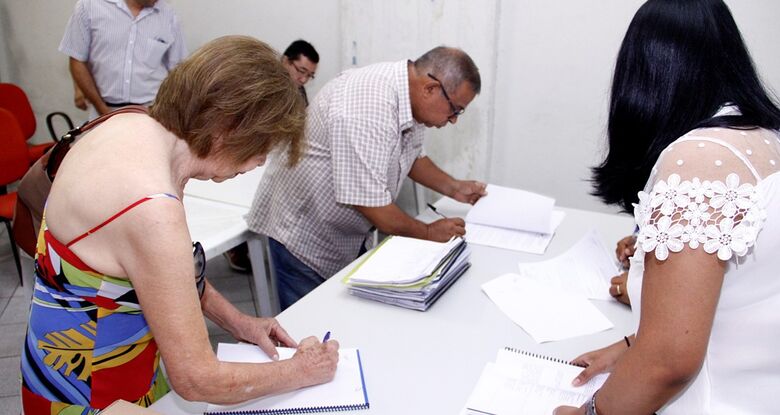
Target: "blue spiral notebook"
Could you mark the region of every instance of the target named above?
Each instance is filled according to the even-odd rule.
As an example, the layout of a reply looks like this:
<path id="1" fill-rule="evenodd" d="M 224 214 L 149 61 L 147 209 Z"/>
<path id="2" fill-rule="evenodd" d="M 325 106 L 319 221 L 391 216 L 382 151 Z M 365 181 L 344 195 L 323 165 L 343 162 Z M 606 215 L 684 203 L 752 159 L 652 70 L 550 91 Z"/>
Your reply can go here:
<path id="1" fill-rule="evenodd" d="M 363 374 L 359 349 L 339 349 L 339 361 L 335 377 L 331 382 L 245 402 L 241 404 L 226 406 L 209 404 L 205 414 L 211 415 L 266 414 L 280 415 L 289 414 L 324 413 L 369 409 L 369 402 Z M 272 361 L 257 346 L 249 344 L 235 344 L 219 343 L 217 355 L 220 361 L 258 363 Z M 281 360 L 291 358 L 295 352 L 293 348 L 277 348 Z"/>

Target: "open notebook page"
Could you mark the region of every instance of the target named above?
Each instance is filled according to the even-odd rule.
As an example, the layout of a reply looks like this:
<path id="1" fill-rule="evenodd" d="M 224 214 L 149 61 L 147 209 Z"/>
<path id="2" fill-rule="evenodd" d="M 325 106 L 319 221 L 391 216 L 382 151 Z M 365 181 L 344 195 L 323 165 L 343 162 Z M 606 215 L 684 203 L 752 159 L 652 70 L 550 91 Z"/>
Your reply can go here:
<path id="1" fill-rule="evenodd" d="M 361 364 L 358 350 L 353 348 L 341 348 L 339 352 L 339 361 L 335 376 L 331 382 L 281 394 L 252 400 L 241 404 L 226 406 L 209 404 L 207 413 L 275 413 L 265 411 L 280 410 L 296 408 L 328 408 L 353 407 L 357 409 L 363 409 L 368 407 L 368 399 L 364 384 Z M 219 343 L 217 356 L 220 361 L 231 362 L 261 363 L 272 362 L 258 346 L 250 344 L 235 344 Z M 291 358 L 297 349 L 290 348 L 277 348 L 280 360 Z M 301 411 L 292 413 L 307 413 Z"/>
<path id="2" fill-rule="evenodd" d="M 555 233 L 540 233 L 516 230 L 472 223 L 467 223 L 465 239 L 470 243 L 536 254 L 544 254 Z M 557 210 L 552 211 L 552 228 L 554 232 L 563 220 L 565 216 L 565 212 Z"/>
<path id="3" fill-rule="evenodd" d="M 488 194 L 475 203 L 466 216 L 466 222 L 503 228 L 548 234 L 554 232 L 552 213 L 555 201 L 554 199 L 527 191 L 489 184 L 486 190 Z"/>
<path id="4" fill-rule="evenodd" d="M 470 415 L 481 415 L 488 414 L 503 415 L 514 414 L 545 415 L 552 414 L 555 408 L 562 405 L 568 405 L 578 407 L 588 399 L 606 380 L 607 374 L 598 375 L 585 385 L 578 387 L 571 386 L 571 382 L 583 368 L 562 363 L 502 350 L 496 362 L 487 364 L 466 404 L 466 408 L 462 413 Z M 501 356 L 502 353 L 516 356 Z"/>

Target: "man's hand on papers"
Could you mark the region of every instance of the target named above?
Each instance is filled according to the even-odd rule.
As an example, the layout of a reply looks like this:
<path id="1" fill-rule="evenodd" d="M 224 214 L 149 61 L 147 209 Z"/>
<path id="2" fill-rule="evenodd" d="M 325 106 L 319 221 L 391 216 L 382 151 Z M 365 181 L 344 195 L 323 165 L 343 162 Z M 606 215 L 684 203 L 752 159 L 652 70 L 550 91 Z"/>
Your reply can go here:
<path id="1" fill-rule="evenodd" d="M 329 340 L 325 342 L 320 342 L 317 338 L 310 336 L 301 341 L 296 352 L 291 359 L 294 363 L 298 365 L 297 370 L 293 373 L 300 373 L 305 387 L 328 382 L 334 378 L 339 358 L 338 350 L 340 344 L 334 340 Z"/>
<path id="2" fill-rule="evenodd" d="M 470 180 L 455 180 L 453 191 L 450 197 L 460 202 L 472 204 L 476 203 L 479 199 L 487 194 L 486 189 L 486 184 L 481 182 Z"/>
<path id="3" fill-rule="evenodd" d="M 447 242 L 454 236 L 463 236 L 465 233 L 465 221 L 461 218 L 443 218 L 427 225 L 427 239 L 432 241 L 441 242 Z"/>
<path id="4" fill-rule="evenodd" d="M 269 356 L 274 360 L 278 360 L 276 346 L 279 345 L 286 347 L 298 347 L 298 345 L 274 318 L 261 318 L 245 316 L 242 322 L 237 328 L 238 333 L 232 333 L 237 340 L 244 341 L 255 344 Z"/>

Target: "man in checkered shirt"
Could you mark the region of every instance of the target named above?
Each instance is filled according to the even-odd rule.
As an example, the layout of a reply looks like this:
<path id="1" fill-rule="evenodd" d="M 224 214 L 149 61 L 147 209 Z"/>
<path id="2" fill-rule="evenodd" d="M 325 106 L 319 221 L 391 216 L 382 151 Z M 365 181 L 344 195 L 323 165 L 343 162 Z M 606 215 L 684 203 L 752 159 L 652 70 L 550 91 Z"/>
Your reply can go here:
<path id="1" fill-rule="evenodd" d="M 299 163 L 291 168 L 286 153 L 274 154 L 260 184 L 247 220 L 250 230 L 269 236 L 271 258 L 277 278 L 281 307 L 285 309 L 351 262 L 360 254 L 369 231 L 374 227 L 384 233 L 440 241 L 465 233 L 465 224 L 461 218 L 442 219 L 427 225 L 407 215 L 394 202 L 407 175 L 416 182 L 459 201 L 473 203 L 485 194 L 485 183 L 454 179 L 439 168 L 425 154 L 422 147 L 424 127 L 441 127 L 455 122 L 480 90 L 481 83 L 478 69 L 467 53 L 455 48 L 437 47 L 413 61 L 374 64 L 363 68 L 347 70 L 325 85 L 308 108 L 306 130 L 307 148 Z"/>

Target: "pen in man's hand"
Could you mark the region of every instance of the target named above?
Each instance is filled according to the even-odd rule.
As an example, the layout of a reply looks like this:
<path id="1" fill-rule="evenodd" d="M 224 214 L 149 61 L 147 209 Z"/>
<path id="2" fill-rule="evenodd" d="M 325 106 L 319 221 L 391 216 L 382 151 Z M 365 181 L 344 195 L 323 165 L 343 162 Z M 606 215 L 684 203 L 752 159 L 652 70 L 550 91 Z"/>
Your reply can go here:
<path id="1" fill-rule="evenodd" d="M 323 341 L 321 342 L 325 343 L 329 340 L 331 333 L 329 330 L 324 336 Z"/>
<path id="2" fill-rule="evenodd" d="M 430 208 L 433 212 L 446 219 L 447 217 L 439 212 L 438 211 L 435 206 L 434 207 L 431 203 L 427 203 L 428 208 Z"/>

